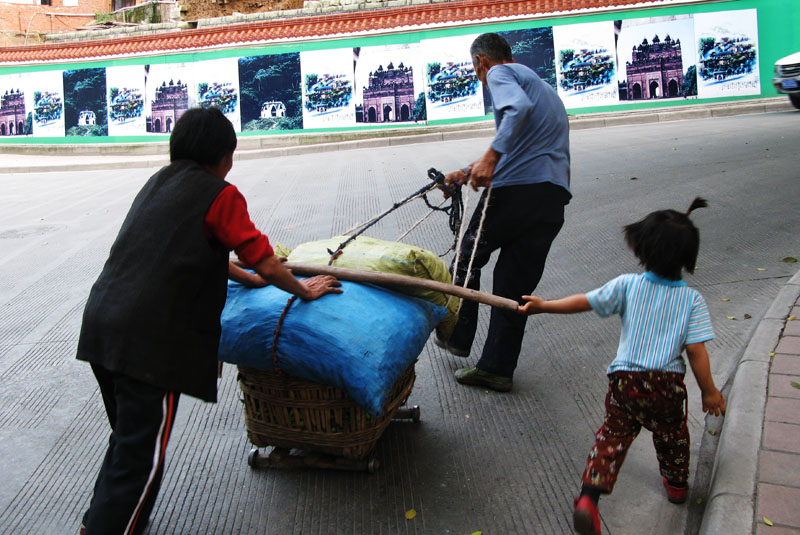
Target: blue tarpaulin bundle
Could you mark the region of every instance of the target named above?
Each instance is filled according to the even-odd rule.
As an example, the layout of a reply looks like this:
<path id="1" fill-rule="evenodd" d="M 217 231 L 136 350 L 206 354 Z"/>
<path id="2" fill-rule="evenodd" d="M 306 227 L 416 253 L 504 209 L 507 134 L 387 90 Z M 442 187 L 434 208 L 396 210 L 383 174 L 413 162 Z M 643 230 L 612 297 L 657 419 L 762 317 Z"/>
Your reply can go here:
<path id="1" fill-rule="evenodd" d="M 358 283 L 342 282 L 343 293 L 327 295 L 315 301 L 295 300 L 288 311 L 279 332 L 277 344 L 277 365 L 283 372 L 296 377 L 337 387 L 347 392 L 365 411 L 374 416 L 380 415 L 393 385 L 419 355 L 431 332 L 446 314 L 445 307 L 387 289 Z M 274 369 L 272 346 L 276 325 L 291 295 L 273 286 L 251 289 L 231 281 L 228 286 L 227 302 L 221 317 L 222 331 L 218 359 L 232 364 L 270 370 Z"/>

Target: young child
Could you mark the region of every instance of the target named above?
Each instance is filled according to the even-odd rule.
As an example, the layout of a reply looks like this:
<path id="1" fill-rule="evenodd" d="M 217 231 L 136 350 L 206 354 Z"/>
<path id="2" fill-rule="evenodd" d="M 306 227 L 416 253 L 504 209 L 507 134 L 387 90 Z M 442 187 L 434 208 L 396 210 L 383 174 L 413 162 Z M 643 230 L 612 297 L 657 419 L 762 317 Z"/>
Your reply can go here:
<path id="1" fill-rule="evenodd" d="M 224 179 L 232 168 L 237 139 L 232 123 L 216 108 L 186 110 L 176 123 L 170 138 L 170 164 L 153 175 L 138 193 L 124 221 L 101 274 L 91 289 L 84 313 L 77 353 L 78 360 L 88 361 L 97 380 L 111 427 L 108 449 L 97 478 L 91 503 L 83 518 L 80 535 L 139 534 L 145 529 L 161 483 L 166 450 L 181 392 L 211 402 L 216 401 L 220 318 L 226 299 L 228 277 L 254 287 L 270 283 L 307 301 L 341 291 L 334 277 L 316 277 L 300 281 L 275 256 L 267 237 L 252 224 L 242 193 Z M 253 275 L 228 261 L 232 249 L 243 263 L 256 271 Z"/>
<path id="2" fill-rule="evenodd" d="M 566 314 L 593 310 L 603 318 L 618 313 L 622 319 L 622 329 L 616 357 L 608 368 L 609 388 L 605 401 L 606 413 L 602 427 L 597 431 L 595 444 L 590 452 L 582 478 L 581 494 L 575 499 L 573 518 L 575 531 L 582 535 L 600 535 L 600 522 L 597 504 L 600 495 L 611 493 L 629 446 L 643 427 L 651 431 L 668 499 L 673 503 L 684 503 L 688 494 L 690 440 L 684 410 L 687 394 L 683 380 L 685 364 L 681 354 L 684 349 L 702 394 L 703 411 L 716 416 L 725 413 L 724 398 L 714 384 L 704 343 L 714 337 L 705 299 L 696 290 L 689 288 L 681 278 L 682 268 L 693 273 L 699 248 L 699 232 L 688 216 L 696 208 L 707 206 L 706 200 L 697 197 L 685 214 L 670 209 L 653 212 L 640 221 L 624 227 L 625 240 L 647 272 L 640 274 L 625 274 L 586 294 L 579 294 L 551 301 L 532 296 L 522 296 L 528 302 L 518 309 L 523 314 L 554 313 Z"/>

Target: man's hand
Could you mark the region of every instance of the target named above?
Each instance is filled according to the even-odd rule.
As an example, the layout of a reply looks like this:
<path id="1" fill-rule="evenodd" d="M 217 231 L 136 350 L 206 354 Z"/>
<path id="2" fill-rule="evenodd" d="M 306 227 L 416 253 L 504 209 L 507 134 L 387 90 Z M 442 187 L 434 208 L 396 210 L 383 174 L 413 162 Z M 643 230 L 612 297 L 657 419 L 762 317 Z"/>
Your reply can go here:
<path id="1" fill-rule="evenodd" d="M 500 157 L 502 155 L 490 147 L 484 155 L 470 166 L 470 184 L 475 192 L 480 187 L 487 187 L 491 184 L 491 180 Z"/>
<path id="2" fill-rule="evenodd" d="M 305 300 L 313 300 L 330 293 L 343 293 L 340 288 L 341 284 L 335 277 L 327 275 L 319 275 L 299 281 L 309 290 L 309 295 L 302 298 Z"/>
<path id="3" fill-rule="evenodd" d="M 452 190 L 456 189 L 458 185 L 462 185 L 468 181 L 469 175 L 462 169 L 460 169 L 449 173 L 445 175 L 444 181 L 444 185 Z M 443 188 L 438 188 L 442 191 L 445 198 L 446 199 L 450 197 L 448 191 Z"/>

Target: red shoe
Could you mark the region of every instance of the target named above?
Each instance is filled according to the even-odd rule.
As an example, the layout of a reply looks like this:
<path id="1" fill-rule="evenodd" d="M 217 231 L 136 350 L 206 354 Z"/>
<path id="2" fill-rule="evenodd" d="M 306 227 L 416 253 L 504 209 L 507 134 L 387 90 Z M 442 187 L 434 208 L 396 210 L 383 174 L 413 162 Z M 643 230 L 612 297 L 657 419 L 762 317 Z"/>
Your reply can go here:
<path id="1" fill-rule="evenodd" d="M 576 497 L 574 501 L 573 524 L 575 531 L 581 535 L 601 535 L 599 512 L 597 506 L 588 495 Z"/>
<path id="2" fill-rule="evenodd" d="M 668 500 L 672 503 L 676 504 L 680 504 L 684 503 L 687 499 L 688 495 L 688 485 L 683 487 L 677 487 L 669 484 L 666 478 L 663 478 L 663 483 L 667 493 Z"/>

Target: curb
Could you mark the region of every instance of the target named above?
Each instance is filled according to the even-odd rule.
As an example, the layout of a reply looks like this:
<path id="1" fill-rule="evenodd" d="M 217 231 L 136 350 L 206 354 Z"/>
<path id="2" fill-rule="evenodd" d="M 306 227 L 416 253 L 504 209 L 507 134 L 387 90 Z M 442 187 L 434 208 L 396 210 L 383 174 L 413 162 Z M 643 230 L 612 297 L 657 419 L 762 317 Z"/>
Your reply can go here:
<path id="1" fill-rule="evenodd" d="M 495 129 L 492 119 L 457 125 L 415 127 L 400 129 L 337 132 L 328 134 L 304 134 L 244 137 L 239 139 L 239 147 L 234 155 L 234 160 L 247 160 L 325 152 L 457 140 L 493 136 Z M 0 174 L 9 173 L 98 170 L 113 168 L 121 169 L 159 167 L 169 162 L 167 141 L 116 145 L 22 145 L 0 144 L 0 155 L 55 156 L 61 158 L 60 162 L 47 162 L 45 157 L 43 163 L 0 165 Z M 569 121 L 571 131 L 587 129 L 694 119 L 725 117 L 746 114 L 795 111 L 790 101 L 782 96 L 758 99 L 706 104 L 690 104 L 678 107 L 571 115 Z M 67 159 L 94 158 L 93 162 L 71 162 Z"/>
<path id="2" fill-rule="evenodd" d="M 787 318 L 800 295 L 800 271 L 798 271 L 781 290 L 764 316 L 759 323 L 738 364 L 730 391 L 725 418 L 715 456 L 707 502 L 699 532 L 700 535 L 748 534 L 753 532 L 755 493 L 771 362 L 770 354 L 778 344 Z"/>

